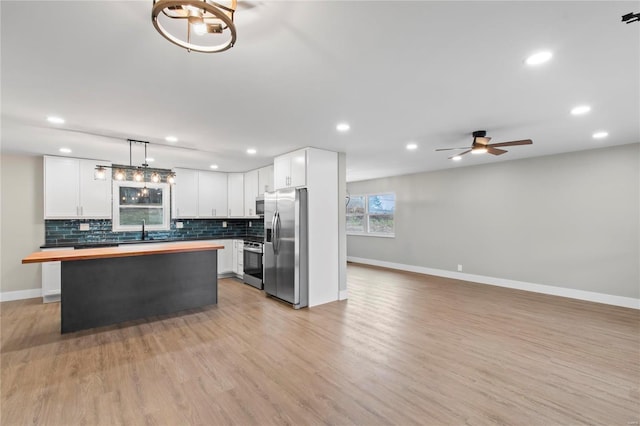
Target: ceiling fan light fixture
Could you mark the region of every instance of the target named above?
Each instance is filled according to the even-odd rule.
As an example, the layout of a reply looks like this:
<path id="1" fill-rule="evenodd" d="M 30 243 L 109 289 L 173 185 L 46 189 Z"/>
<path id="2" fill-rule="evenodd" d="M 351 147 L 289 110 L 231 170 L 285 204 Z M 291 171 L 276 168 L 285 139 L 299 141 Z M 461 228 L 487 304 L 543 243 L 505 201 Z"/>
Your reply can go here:
<path id="1" fill-rule="evenodd" d="M 473 148 L 471 151 L 472 154 L 484 154 L 488 152 L 487 148 L 480 147 L 478 148 Z"/>
<path id="2" fill-rule="evenodd" d="M 191 52 L 213 53 L 225 51 L 234 46 L 236 39 L 236 28 L 234 22 L 234 15 L 237 5 L 237 0 L 221 0 L 217 2 L 210 0 L 153 0 L 152 15 L 152 23 L 158 32 L 169 41 Z M 192 32 L 201 37 L 194 42 L 191 38 Z M 206 34 L 214 34 L 216 37 L 202 37 Z M 184 25 L 174 25 L 182 21 Z M 178 29 L 183 27 L 184 31 Z"/>

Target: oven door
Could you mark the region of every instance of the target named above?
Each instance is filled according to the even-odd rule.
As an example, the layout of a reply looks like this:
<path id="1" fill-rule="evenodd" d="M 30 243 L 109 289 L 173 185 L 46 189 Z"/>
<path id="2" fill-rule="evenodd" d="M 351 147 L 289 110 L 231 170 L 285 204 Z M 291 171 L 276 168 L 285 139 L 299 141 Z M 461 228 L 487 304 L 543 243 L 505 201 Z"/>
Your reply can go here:
<path id="1" fill-rule="evenodd" d="M 259 289 L 263 289 L 263 266 L 262 261 L 263 255 L 262 250 L 248 247 L 245 246 L 243 259 L 244 265 L 244 282 L 253 286 Z"/>

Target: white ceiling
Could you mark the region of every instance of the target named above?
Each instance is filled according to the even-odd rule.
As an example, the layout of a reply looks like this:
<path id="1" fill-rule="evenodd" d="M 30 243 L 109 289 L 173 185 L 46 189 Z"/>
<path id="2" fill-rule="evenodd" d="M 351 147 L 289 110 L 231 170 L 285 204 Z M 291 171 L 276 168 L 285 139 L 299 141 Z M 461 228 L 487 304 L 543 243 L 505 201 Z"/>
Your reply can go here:
<path id="1" fill-rule="evenodd" d="M 234 49 L 214 54 L 191 53 L 168 42 L 156 32 L 150 20 L 152 1 L 1 1 L 2 152 L 57 154 L 61 146 L 72 148 L 74 156 L 129 163 L 127 137 L 150 141 L 149 153 L 158 167 L 188 167 L 206 169 L 215 162 L 221 171 L 245 171 L 271 163 L 272 157 L 308 145 L 347 153 L 348 181 L 640 142 L 640 23 L 622 24 L 621 15 L 640 11 L 640 1 L 537 1 L 533 2 L 435 1 L 282 1 L 254 2 L 236 13 L 238 39 Z M 486 129 L 495 142 L 532 138 L 534 145 L 511 147 L 502 157 L 466 155 L 459 164 L 446 159 L 451 152 L 435 152 L 435 148 L 467 146 L 472 130 Z M 525 57 L 544 48 L 555 54 L 550 62 L 535 69 L 524 65 Z M 572 116 L 569 109 L 584 102 L 593 108 L 586 116 Z M 64 117 L 67 123 L 57 126 L 44 121 L 49 114 Z M 335 131 L 339 121 L 349 121 L 352 129 L 344 135 Z M 161 147 L 167 134 L 180 138 L 173 148 Z M 608 139 L 595 141 L 590 135 L 597 130 L 609 131 Z M 404 148 L 409 141 L 420 145 L 413 153 Z M 142 162 L 142 153 L 134 152 L 134 165 Z M 252 157 L 244 152 L 251 146 L 259 151 Z"/>

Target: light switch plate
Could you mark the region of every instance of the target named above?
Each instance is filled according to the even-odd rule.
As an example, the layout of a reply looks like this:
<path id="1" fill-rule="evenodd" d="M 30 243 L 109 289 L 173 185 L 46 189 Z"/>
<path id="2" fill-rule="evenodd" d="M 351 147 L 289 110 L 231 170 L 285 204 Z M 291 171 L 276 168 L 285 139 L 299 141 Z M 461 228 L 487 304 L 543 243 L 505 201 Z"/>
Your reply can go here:
<path id="1" fill-rule="evenodd" d="M 89 231 L 90 229 L 90 225 L 87 223 L 80 223 L 79 228 L 80 231 Z"/>
<path id="2" fill-rule="evenodd" d="M 183 222 L 176 222 L 176 228 L 178 229 L 182 229 L 184 226 Z"/>
<path id="3" fill-rule="evenodd" d="M 225 228 L 227 227 L 227 222 L 225 221 L 222 222 L 222 227 Z"/>

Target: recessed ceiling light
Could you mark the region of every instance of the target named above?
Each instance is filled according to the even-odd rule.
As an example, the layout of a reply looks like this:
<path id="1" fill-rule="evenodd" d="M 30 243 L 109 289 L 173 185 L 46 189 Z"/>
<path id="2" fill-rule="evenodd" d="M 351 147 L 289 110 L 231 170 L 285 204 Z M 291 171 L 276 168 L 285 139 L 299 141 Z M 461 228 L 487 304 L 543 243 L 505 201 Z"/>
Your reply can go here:
<path id="1" fill-rule="evenodd" d="M 350 130 L 350 126 L 348 123 L 344 122 L 337 124 L 336 129 L 337 131 L 342 132 L 346 132 Z"/>
<path id="2" fill-rule="evenodd" d="M 414 143 L 410 143 L 406 145 L 406 149 L 409 150 L 416 150 L 418 147 L 418 145 Z"/>
<path id="3" fill-rule="evenodd" d="M 60 147 L 59 152 L 64 153 L 71 153 L 72 151 L 71 149 L 67 148 L 61 148 Z"/>
<path id="4" fill-rule="evenodd" d="M 525 61 L 527 65 L 539 65 L 548 61 L 552 58 L 552 53 L 548 51 L 542 51 L 531 55 Z"/>
<path id="5" fill-rule="evenodd" d="M 165 137 L 165 139 L 168 143 L 169 142 L 174 143 L 178 141 L 178 138 L 174 136 L 169 136 Z"/>
<path id="6" fill-rule="evenodd" d="M 62 124 L 66 121 L 63 118 L 54 116 L 48 116 L 47 119 L 50 123 L 58 124 Z"/>
<path id="7" fill-rule="evenodd" d="M 146 162 L 153 162 L 155 161 L 154 158 L 148 157 L 144 160 L 146 160 Z"/>
<path id="8" fill-rule="evenodd" d="M 571 110 L 571 114 L 574 115 L 580 115 L 588 113 L 591 109 L 591 107 L 587 105 L 582 105 L 575 107 Z"/>
<path id="9" fill-rule="evenodd" d="M 247 154 L 251 154 L 252 155 L 257 153 L 256 149 L 250 148 L 246 150 Z"/>
<path id="10" fill-rule="evenodd" d="M 211 167 L 209 168 L 214 169 L 218 169 L 218 165 L 217 164 L 213 164 L 209 166 Z"/>
<path id="11" fill-rule="evenodd" d="M 600 132 L 596 132 L 591 136 L 595 139 L 602 139 L 607 137 L 608 136 L 608 132 L 604 131 L 598 131 Z"/>

